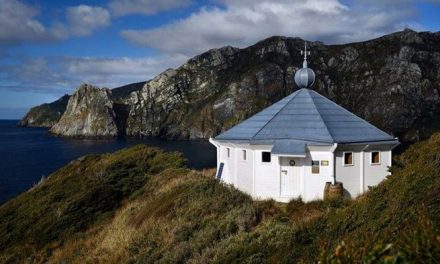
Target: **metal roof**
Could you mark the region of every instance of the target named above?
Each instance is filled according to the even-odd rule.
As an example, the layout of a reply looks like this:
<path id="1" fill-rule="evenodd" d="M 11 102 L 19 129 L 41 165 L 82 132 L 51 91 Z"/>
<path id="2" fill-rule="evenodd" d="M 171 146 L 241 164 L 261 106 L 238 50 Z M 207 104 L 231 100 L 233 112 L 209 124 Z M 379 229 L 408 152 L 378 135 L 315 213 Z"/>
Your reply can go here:
<path id="1" fill-rule="evenodd" d="M 247 140 L 251 141 L 292 139 L 326 143 L 347 143 L 387 141 L 397 141 L 396 139 L 364 120 L 328 99 L 313 90 L 304 88 L 295 92 L 279 101 L 214 138 L 217 140 Z"/>
<path id="2" fill-rule="evenodd" d="M 297 156 L 301 156 L 305 157 L 306 155 L 306 142 L 304 141 L 292 140 L 280 140 L 275 142 L 271 151 L 272 155 L 280 155 Z"/>

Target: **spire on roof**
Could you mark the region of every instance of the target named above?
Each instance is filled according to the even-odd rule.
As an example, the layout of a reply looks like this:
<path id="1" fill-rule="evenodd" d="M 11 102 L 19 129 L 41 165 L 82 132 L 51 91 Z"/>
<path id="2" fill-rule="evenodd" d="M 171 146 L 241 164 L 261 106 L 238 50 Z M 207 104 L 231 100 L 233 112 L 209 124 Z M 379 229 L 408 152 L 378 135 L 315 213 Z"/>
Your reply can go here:
<path id="1" fill-rule="evenodd" d="M 313 70 L 309 68 L 308 67 L 307 59 L 307 55 L 310 55 L 310 51 L 307 51 L 307 43 L 305 42 L 304 46 L 304 50 L 305 51 L 301 50 L 301 54 L 305 56 L 304 57 L 303 68 L 298 70 L 295 74 L 294 78 L 295 82 L 299 88 L 308 88 L 312 86 L 315 80 L 315 74 Z"/>
<path id="2" fill-rule="evenodd" d="M 304 55 L 303 68 L 307 68 L 308 64 L 307 66 L 307 55 L 310 55 L 310 51 L 307 51 L 307 45 L 305 40 L 304 46 L 304 50 L 305 51 L 301 50 L 301 54 Z"/>

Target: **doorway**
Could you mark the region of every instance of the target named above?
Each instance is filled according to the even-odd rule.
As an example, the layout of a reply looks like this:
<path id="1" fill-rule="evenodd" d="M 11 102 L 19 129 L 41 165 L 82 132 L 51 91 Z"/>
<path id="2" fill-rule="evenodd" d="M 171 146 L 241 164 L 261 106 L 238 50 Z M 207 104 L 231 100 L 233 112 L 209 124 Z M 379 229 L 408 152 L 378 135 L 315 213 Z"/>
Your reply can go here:
<path id="1" fill-rule="evenodd" d="M 295 158 L 281 157 L 280 160 L 281 169 L 280 182 L 280 196 L 285 197 L 298 197 L 301 195 L 302 187 L 302 170 L 303 162 L 301 158 Z"/>

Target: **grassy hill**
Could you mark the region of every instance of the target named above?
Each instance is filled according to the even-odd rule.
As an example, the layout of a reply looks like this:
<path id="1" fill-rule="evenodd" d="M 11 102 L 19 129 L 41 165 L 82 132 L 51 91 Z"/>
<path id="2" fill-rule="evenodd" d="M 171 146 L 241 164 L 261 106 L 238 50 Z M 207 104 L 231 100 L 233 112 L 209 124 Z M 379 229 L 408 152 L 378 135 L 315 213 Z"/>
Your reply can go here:
<path id="1" fill-rule="evenodd" d="M 296 200 L 286 204 L 280 204 L 273 201 L 255 201 L 232 187 L 220 184 L 213 178 L 214 170 L 196 171 L 185 168 L 182 156 L 176 153 L 164 153 L 158 149 L 139 146 L 110 154 L 86 157 L 73 162 L 52 175 L 43 183 L 0 207 L 0 262 L 5 263 L 189 263 L 308 263 L 320 261 L 324 263 L 437 263 L 440 259 L 440 134 L 435 134 L 431 139 L 414 145 L 398 158 L 393 169 L 393 175 L 364 195 L 354 200 L 337 200 L 306 203 Z"/>

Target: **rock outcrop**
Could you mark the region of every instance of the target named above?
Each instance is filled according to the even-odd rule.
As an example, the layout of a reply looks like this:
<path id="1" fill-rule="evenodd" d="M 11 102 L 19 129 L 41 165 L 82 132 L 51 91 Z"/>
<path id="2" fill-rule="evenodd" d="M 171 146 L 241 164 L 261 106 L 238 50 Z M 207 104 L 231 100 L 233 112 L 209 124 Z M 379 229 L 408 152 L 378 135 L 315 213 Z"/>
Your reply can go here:
<path id="1" fill-rule="evenodd" d="M 32 127 L 51 127 L 55 125 L 59 120 L 65 111 L 68 101 L 70 97 L 69 95 L 65 95 L 57 100 L 51 103 L 47 103 L 31 108 L 29 112 L 23 117 L 17 125 L 19 126 Z"/>
<path id="2" fill-rule="evenodd" d="M 57 135 L 70 136 L 101 137 L 112 137 L 118 135 L 118 128 L 116 124 L 116 115 L 114 111 L 114 104 L 111 98 L 111 90 L 106 88 L 99 88 L 85 84 L 82 84 L 69 99 L 66 110 L 57 124 L 51 128 L 50 132 Z"/>
<path id="3" fill-rule="evenodd" d="M 154 136 L 185 139 L 204 138 L 216 135 L 294 91 L 293 74 L 303 64 L 300 52 L 305 42 L 300 38 L 271 37 L 244 49 L 229 47 L 214 49 L 193 58 L 177 69 L 169 69 L 148 82 L 139 90 L 135 89 L 118 97 L 113 106 L 119 131 L 117 135 L 138 136 Z M 325 45 L 320 42 L 308 43 L 312 53 L 309 60 L 309 66 L 316 72 L 316 80 L 313 89 L 384 130 L 408 141 L 418 140 L 427 137 L 440 127 L 440 33 L 420 32 L 406 30 L 379 38 L 363 42 L 340 45 Z"/>

